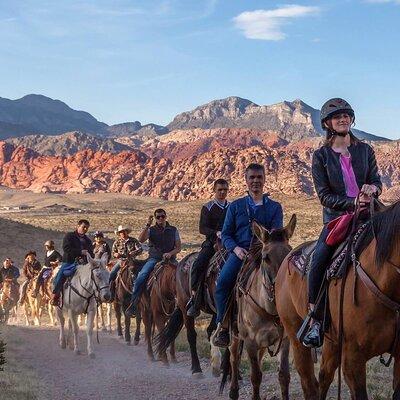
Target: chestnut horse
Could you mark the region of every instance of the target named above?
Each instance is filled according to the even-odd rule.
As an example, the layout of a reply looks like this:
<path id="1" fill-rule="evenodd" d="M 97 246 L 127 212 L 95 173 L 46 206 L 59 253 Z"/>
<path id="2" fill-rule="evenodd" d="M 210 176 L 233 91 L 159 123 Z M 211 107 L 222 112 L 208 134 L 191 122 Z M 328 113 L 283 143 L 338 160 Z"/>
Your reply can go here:
<path id="1" fill-rule="evenodd" d="M 140 300 L 139 307 L 145 328 L 145 335 L 147 343 L 147 352 L 150 360 L 154 361 L 154 354 L 152 344 L 154 329 L 155 326 L 160 333 L 164 328 L 175 308 L 176 288 L 176 264 L 166 260 L 160 262 L 156 265 L 147 282 L 147 286 L 142 295 Z M 160 359 L 164 364 L 168 365 L 168 359 L 165 348 L 158 354 Z M 170 356 L 172 362 L 176 362 L 175 347 L 175 342 L 170 343 Z"/>
<path id="2" fill-rule="evenodd" d="M 130 316 L 127 316 L 126 311 L 130 304 L 133 284 L 133 280 L 136 276 L 139 270 L 139 265 L 135 260 L 132 266 L 127 260 L 123 260 L 122 264 L 115 281 L 115 293 L 114 308 L 116 316 L 117 326 L 117 333 L 120 338 L 123 338 L 121 320 L 121 315 L 123 312 L 124 318 L 124 338 L 127 345 L 131 345 L 131 335 L 130 330 L 131 320 Z M 139 343 L 141 318 L 140 313 L 136 317 L 136 329 L 134 339 L 135 346 Z"/>
<path id="3" fill-rule="evenodd" d="M 277 272 L 283 260 L 290 251 L 289 239 L 293 236 L 296 224 L 296 215 L 293 215 L 287 226 L 270 232 L 253 220 L 253 231 L 258 240 L 250 249 L 249 254 L 238 277 L 237 283 L 235 287 L 235 293 L 237 308 L 237 329 L 238 335 L 232 335 L 232 340 L 227 357 L 230 353 L 231 376 L 230 399 L 239 399 L 239 381 L 238 377 L 239 371 L 241 340 L 246 350 L 251 366 L 251 379 L 253 390 L 252 400 L 260 400 L 260 388 L 262 377 L 261 365 L 264 354 L 267 350 L 271 357 L 278 355 L 280 360 L 279 379 L 283 400 L 289 400 L 289 384 L 290 380 L 289 361 L 289 339 L 285 337 L 283 328 L 279 321 L 274 298 L 274 284 Z M 229 369 L 225 367 L 221 388 L 221 393 Z"/>
<path id="4" fill-rule="evenodd" d="M 195 318 L 187 316 L 187 305 L 191 296 L 190 283 L 190 268 L 196 259 L 198 254 L 197 252 L 188 255 L 181 260 L 178 265 L 176 275 L 176 287 L 177 307 L 172 314 L 165 328 L 159 334 L 155 340 L 157 344 L 157 353 L 164 351 L 176 338 L 184 325 L 187 331 L 187 339 L 190 347 L 191 357 L 191 367 L 192 375 L 198 377 L 202 377 L 202 371 L 197 351 L 197 335 L 195 327 Z M 215 321 L 216 317 L 215 306 L 208 305 L 207 303 L 211 303 L 215 304 L 214 297 L 216 282 L 219 271 L 218 266 L 224 263 L 226 251 L 218 251 L 211 260 L 209 264 L 215 267 L 209 270 L 205 285 L 208 299 L 203 302 L 202 311 L 212 315 L 212 318 L 207 329 L 208 340 L 216 327 Z M 215 377 L 220 375 L 221 355 L 220 350 L 211 344 L 211 361 L 212 373 Z"/>
<path id="5" fill-rule="evenodd" d="M 293 349 L 295 365 L 300 376 L 305 400 L 325 400 L 328 390 L 333 380 L 336 369 L 341 366 L 353 400 L 367 400 L 366 377 L 366 362 L 376 356 L 386 353 L 391 353 L 395 360 L 393 377 L 394 399 L 400 400 L 400 353 L 399 340 L 400 322 L 399 318 L 400 308 L 400 202 L 397 202 L 384 211 L 373 216 L 369 224 L 374 236 L 361 252 L 348 267 L 348 274 L 337 284 L 330 284 L 328 289 L 331 323 L 322 348 L 322 358 L 318 382 L 315 376 L 311 350 L 303 346 L 296 338 L 296 334 L 307 314 L 307 280 L 298 273 L 290 260 L 291 253 L 284 260 L 278 273 L 276 281 L 276 300 L 278 312 Z"/>
<path id="6" fill-rule="evenodd" d="M 2 322 L 7 323 L 9 319 L 10 312 L 16 316 L 16 310 L 18 302 L 20 285 L 13 279 L 5 278 L 2 284 L 0 295 L 0 306 L 1 318 Z"/>

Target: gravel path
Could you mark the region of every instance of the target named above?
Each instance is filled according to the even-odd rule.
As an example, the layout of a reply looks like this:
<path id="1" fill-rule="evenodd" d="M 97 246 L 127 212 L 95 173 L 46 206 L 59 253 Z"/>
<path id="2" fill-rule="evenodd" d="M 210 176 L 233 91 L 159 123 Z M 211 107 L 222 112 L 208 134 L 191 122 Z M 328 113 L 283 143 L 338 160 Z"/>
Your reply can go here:
<path id="1" fill-rule="evenodd" d="M 203 369 L 205 378 L 201 379 L 196 379 L 191 376 L 187 355 L 180 353 L 177 356 L 179 363 L 166 367 L 157 362 L 148 361 L 145 348 L 145 343 L 141 342 L 138 346 L 127 346 L 124 342 L 112 335 L 100 332 L 100 344 L 95 344 L 96 359 L 91 359 L 85 354 L 77 356 L 70 350 L 61 350 L 58 345 L 58 330 L 46 327 L 33 327 L 9 326 L 7 336 L 12 335 L 13 339 L 18 342 L 15 358 L 36 371 L 43 388 L 39 396 L 39 400 L 57 399 L 70 400 L 109 400 L 170 399 L 205 400 L 217 398 L 219 380 L 212 377 L 207 365 Z M 82 330 L 80 336 L 80 348 L 84 349 L 86 345 L 86 339 Z"/>

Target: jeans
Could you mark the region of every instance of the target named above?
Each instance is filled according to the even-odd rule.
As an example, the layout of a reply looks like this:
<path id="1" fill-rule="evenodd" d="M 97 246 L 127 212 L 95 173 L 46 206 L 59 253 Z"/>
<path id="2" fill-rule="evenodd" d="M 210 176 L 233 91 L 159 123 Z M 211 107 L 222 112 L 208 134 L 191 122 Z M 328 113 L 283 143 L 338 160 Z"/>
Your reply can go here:
<path id="1" fill-rule="evenodd" d="M 237 276 L 242 266 L 243 262 L 232 252 L 229 256 L 222 268 L 219 276 L 217 280 L 216 290 L 215 295 L 216 302 L 217 312 L 216 322 L 219 323 L 223 320 L 227 305 L 229 295 L 234 287 L 236 282 Z"/>
<path id="2" fill-rule="evenodd" d="M 131 298 L 131 302 L 135 304 L 137 304 L 138 301 L 143 290 L 147 280 L 149 276 L 154 269 L 155 265 L 160 261 L 159 259 L 151 258 L 149 258 L 144 265 L 137 276 L 136 280 L 135 280 Z"/>
<path id="3" fill-rule="evenodd" d="M 121 261 L 117 261 L 113 267 L 110 273 L 109 279 L 109 283 L 110 283 L 115 280 L 119 271 L 121 267 Z"/>
<path id="4" fill-rule="evenodd" d="M 335 251 L 336 246 L 331 246 L 327 245 L 325 241 L 328 235 L 328 231 L 327 226 L 324 226 L 317 243 L 311 262 L 310 269 L 308 277 L 309 293 L 309 304 L 315 304 L 317 300 L 320 289 L 323 282 L 324 278 L 329 262 Z"/>
<path id="5" fill-rule="evenodd" d="M 53 284 L 53 294 L 59 294 L 61 291 L 66 277 L 72 276 L 75 272 L 77 268 L 77 263 L 62 263 L 62 265 L 54 279 Z"/>
<path id="6" fill-rule="evenodd" d="M 199 285 L 203 278 L 205 274 L 210 260 L 215 253 L 214 247 L 213 247 L 212 243 L 206 243 L 204 244 L 191 268 L 191 290 L 197 290 Z"/>

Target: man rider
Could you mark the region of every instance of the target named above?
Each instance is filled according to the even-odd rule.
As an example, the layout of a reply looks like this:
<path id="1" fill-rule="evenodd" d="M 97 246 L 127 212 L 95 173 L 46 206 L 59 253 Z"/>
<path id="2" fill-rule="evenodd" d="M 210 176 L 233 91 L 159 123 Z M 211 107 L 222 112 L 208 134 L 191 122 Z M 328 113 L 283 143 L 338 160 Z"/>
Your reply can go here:
<path id="1" fill-rule="evenodd" d="M 67 233 L 64 237 L 63 242 L 63 252 L 62 265 L 57 274 L 54 281 L 52 304 L 54 305 L 58 305 L 60 298 L 60 294 L 66 277 L 72 276 L 75 273 L 78 263 L 83 263 L 87 262 L 86 256 L 88 253 L 92 257 L 94 257 L 92 242 L 86 234 L 90 226 L 89 220 L 84 219 L 79 220 L 75 231 Z"/>
<path id="2" fill-rule="evenodd" d="M 115 287 L 114 283 L 118 273 L 121 267 L 122 260 L 127 260 L 128 263 L 130 263 L 134 260 L 136 256 L 140 255 L 143 251 L 142 247 L 140 242 L 135 238 L 128 235 L 133 231 L 127 226 L 119 225 L 116 231 L 117 238 L 114 242 L 112 246 L 112 256 L 118 260 L 111 271 L 109 280 L 112 297 L 114 298 Z"/>
<path id="3" fill-rule="evenodd" d="M 36 279 L 35 288 L 34 292 L 32 293 L 32 297 L 37 297 L 40 287 L 44 282 L 45 277 L 47 278 L 52 270 L 61 262 L 62 258 L 61 254 L 55 249 L 55 245 L 53 240 L 47 240 L 44 245 L 46 250 L 46 253 L 43 267 Z"/>
<path id="4" fill-rule="evenodd" d="M 3 263 L 3 267 L 0 268 L 0 284 L 6 279 L 12 279 L 17 284 L 17 280 L 20 275 L 19 269 L 15 266 L 14 266 L 13 262 L 10 258 L 6 258 Z"/>
<path id="5" fill-rule="evenodd" d="M 221 232 L 227 208 L 229 203 L 226 199 L 229 187 L 228 182 L 224 179 L 217 179 L 214 183 L 213 187 L 214 195 L 214 199 L 210 201 L 202 207 L 200 216 L 199 229 L 200 233 L 206 236 L 206 240 L 202 244 L 201 249 L 191 269 L 191 284 L 192 296 L 187 313 L 188 316 L 195 318 L 200 314 L 199 310 L 201 303 L 201 286 L 210 260 L 215 253 L 217 241 L 221 239 Z"/>
<path id="6" fill-rule="evenodd" d="M 229 331 L 226 327 L 222 325 L 225 314 L 229 296 L 235 285 L 237 276 L 241 268 L 245 261 L 253 239 L 253 234 L 251 226 L 253 219 L 269 230 L 283 227 L 283 214 L 282 207 L 279 203 L 272 200 L 265 194 L 263 194 L 263 189 L 265 182 L 265 170 L 263 166 L 259 164 L 252 163 L 245 169 L 245 179 L 248 189 L 248 195 L 238 199 L 231 203 L 227 211 L 222 231 L 222 241 L 224 246 L 230 253 L 220 272 L 217 282 L 215 295 L 217 310 L 217 329 L 213 337 L 213 344 L 219 347 L 228 347 L 230 340 Z"/>
<path id="7" fill-rule="evenodd" d="M 159 208 L 154 211 L 154 216 L 156 220 L 156 224 L 152 226 L 153 216 L 149 216 L 147 224 L 139 236 L 139 241 L 142 243 L 148 240 L 149 242 L 149 257 L 139 273 L 135 281 L 131 298 L 131 305 L 127 310 L 127 314 L 133 316 L 136 312 L 136 308 L 145 285 L 148 278 L 158 262 L 165 260 L 176 261 L 176 256 L 181 250 L 181 242 L 179 233 L 177 228 L 171 225 L 167 221 L 167 215 L 164 209 Z"/>
<path id="8" fill-rule="evenodd" d="M 25 300 L 27 288 L 29 282 L 37 277 L 41 270 L 41 264 L 36 258 L 37 255 L 35 251 L 31 250 L 25 256 L 25 260 L 23 266 L 23 273 L 26 278 L 22 285 L 21 290 L 21 294 L 19 302 L 19 306 L 23 304 Z"/>

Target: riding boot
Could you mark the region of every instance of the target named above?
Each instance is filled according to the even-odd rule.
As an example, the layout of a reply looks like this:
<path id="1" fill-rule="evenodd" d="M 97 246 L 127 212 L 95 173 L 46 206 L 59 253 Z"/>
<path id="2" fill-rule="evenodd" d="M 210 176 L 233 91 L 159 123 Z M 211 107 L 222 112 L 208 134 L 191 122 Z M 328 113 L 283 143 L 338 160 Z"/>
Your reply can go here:
<path id="1" fill-rule="evenodd" d="M 136 316 L 137 312 L 137 309 L 138 301 L 133 301 L 135 302 L 131 302 L 127 309 L 126 308 L 125 315 L 126 315 L 131 318 Z"/>
<path id="2" fill-rule="evenodd" d="M 222 348 L 226 348 L 229 347 L 230 343 L 230 336 L 229 329 L 225 328 L 223 328 L 221 323 L 218 323 L 217 329 L 216 330 L 212 337 L 212 342 L 214 346 Z"/>
<path id="3" fill-rule="evenodd" d="M 304 346 L 312 348 L 322 346 L 321 324 L 318 320 L 314 320 L 310 326 L 307 332 L 303 338 L 302 342 Z"/>
<path id="4" fill-rule="evenodd" d="M 190 300 L 188 304 L 187 315 L 188 316 L 193 318 L 197 318 L 200 314 L 200 310 L 202 297 L 202 284 L 201 286 L 200 284 L 195 293 Z"/>

